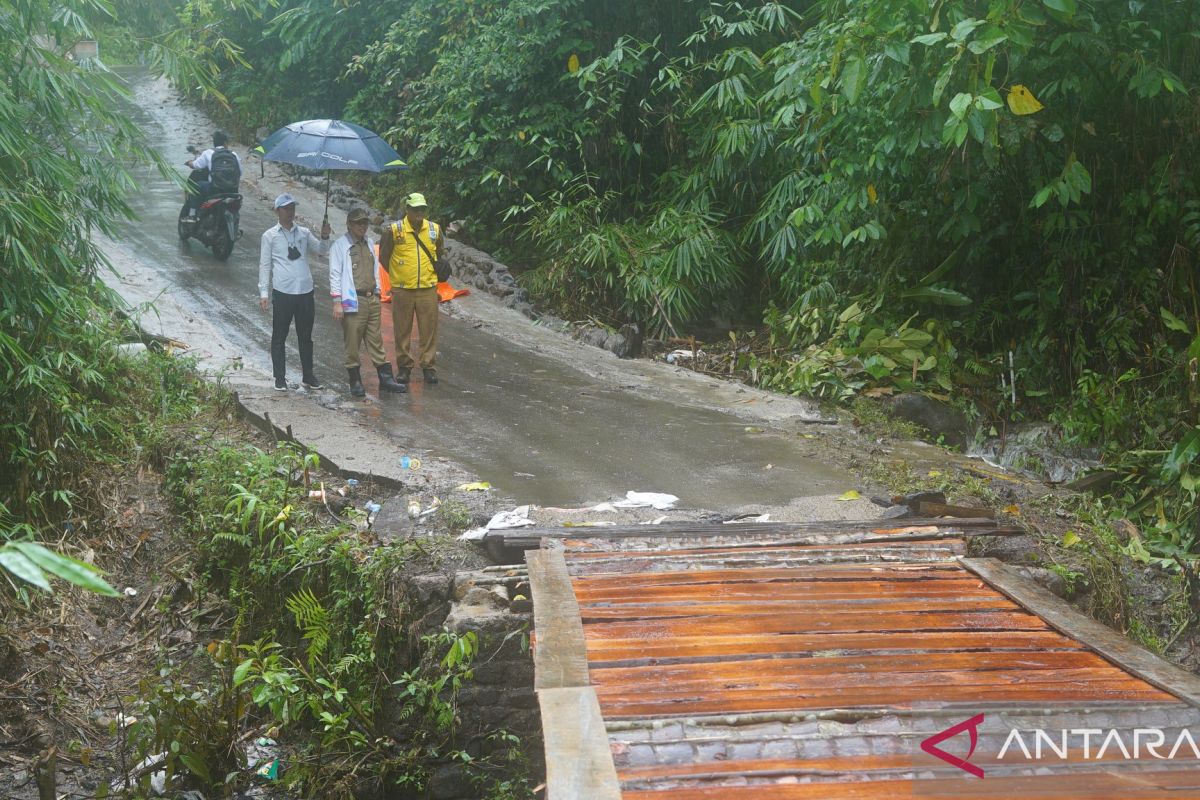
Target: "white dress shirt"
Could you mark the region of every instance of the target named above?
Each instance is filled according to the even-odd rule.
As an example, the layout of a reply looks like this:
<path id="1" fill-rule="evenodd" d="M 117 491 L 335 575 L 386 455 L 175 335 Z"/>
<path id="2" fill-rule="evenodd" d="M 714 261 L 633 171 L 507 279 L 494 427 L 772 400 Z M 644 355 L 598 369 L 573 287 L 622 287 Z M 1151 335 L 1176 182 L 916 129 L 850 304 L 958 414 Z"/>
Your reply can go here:
<path id="1" fill-rule="evenodd" d="M 329 251 L 330 241 L 319 239 L 307 228 L 294 223 L 290 231 L 277 224 L 262 234 L 260 246 L 259 280 L 258 285 L 260 298 L 269 298 L 273 289 L 285 294 L 300 295 L 313 291 L 314 284 L 307 258 L 310 249 L 323 255 Z M 300 258 L 293 260 L 288 259 L 288 248 L 294 245 L 300 252 Z"/>

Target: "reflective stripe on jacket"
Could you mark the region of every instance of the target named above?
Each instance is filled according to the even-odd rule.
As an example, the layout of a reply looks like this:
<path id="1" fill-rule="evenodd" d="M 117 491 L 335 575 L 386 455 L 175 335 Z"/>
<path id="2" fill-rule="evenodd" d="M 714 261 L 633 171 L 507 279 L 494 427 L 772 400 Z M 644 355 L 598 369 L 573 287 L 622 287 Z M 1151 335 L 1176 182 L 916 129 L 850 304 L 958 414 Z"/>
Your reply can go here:
<path id="1" fill-rule="evenodd" d="M 399 221 L 391 224 L 392 241 L 393 247 L 388 267 L 389 278 L 393 287 L 408 289 L 431 288 L 436 286 L 437 278 L 433 265 L 428 255 L 416 242 L 414 232 L 406 217 Z M 428 220 L 418 235 L 435 258 L 440 256 L 437 247 L 437 242 L 440 232 L 436 224 Z"/>

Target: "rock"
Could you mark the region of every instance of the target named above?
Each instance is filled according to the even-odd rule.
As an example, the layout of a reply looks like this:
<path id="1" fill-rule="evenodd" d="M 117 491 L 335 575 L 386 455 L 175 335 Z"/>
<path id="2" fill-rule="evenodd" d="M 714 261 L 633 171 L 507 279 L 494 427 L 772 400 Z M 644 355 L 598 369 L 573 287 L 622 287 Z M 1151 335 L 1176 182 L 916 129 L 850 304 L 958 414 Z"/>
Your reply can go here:
<path id="1" fill-rule="evenodd" d="M 593 327 L 587 327 L 580 330 L 578 336 L 579 340 L 587 344 L 604 349 L 607 348 L 608 340 L 610 335 L 609 332 L 601 328 Z"/>
<path id="2" fill-rule="evenodd" d="M 891 412 L 895 417 L 911 422 L 926 429 L 934 441 L 941 439 L 945 444 L 965 448 L 968 442 L 968 421 L 965 414 L 949 405 L 924 395 L 913 393 L 900 394 L 891 401 Z"/>
<path id="3" fill-rule="evenodd" d="M 1057 596 L 1063 598 L 1068 597 L 1068 591 L 1065 579 L 1058 573 L 1045 568 L 1029 566 L 1020 566 L 1015 569 L 1027 578 L 1043 586 Z"/>
<path id="4" fill-rule="evenodd" d="M 455 800 L 478 796 L 465 766 L 455 765 L 447 765 L 438 768 L 431 777 L 429 783 L 429 789 L 433 800 Z"/>
<path id="5" fill-rule="evenodd" d="M 642 353 L 643 335 L 639 326 L 634 323 L 628 323 L 619 329 L 618 333 L 613 337 L 608 346 L 611 351 L 620 358 L 636 358 Z"/>
<path id="6" fill-rule="evenodd" d="M 946 497 L 943 491 L 921 491 L 891 497 L 891 502 L 896 505 L 906 506 L 912 510 L 916 511 L 920 503 L 927 503 L 946 504 Z"/>
<path id="7" fill-rule="evenodd" d="M 914 516 L 914 512 L 910 507 L 903 505 L 896 505 L 885 509 L 880 515 L 879 519 L 900 519 Z"/>
<path id="8" fill-rule="evenodd" d="M 1089 473 L 1078 479 L 1066 484 L 1066 488 L 1080 492 L 1087 491 L 1099 495 L 1105 494 L 1119 476 L 1117 472 L 1110 470 L 1098 470 Z"/>

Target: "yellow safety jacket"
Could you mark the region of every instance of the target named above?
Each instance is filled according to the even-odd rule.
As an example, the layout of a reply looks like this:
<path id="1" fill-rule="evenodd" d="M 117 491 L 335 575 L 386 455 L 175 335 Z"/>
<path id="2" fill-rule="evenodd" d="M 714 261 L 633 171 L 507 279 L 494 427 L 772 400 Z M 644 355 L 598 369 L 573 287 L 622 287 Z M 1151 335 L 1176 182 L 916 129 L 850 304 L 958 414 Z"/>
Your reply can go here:
<path id="1" fill-rule="evenodd" d="M 391 224 L 392 241 L 393 247 L 388 266 L 388 276 L 393 287 L 408 289 L 431 288 L 435 287 L 438 281 L 433 264 L 425 251 L 417 244 L 415 236 L 419 235 L 421 240 L 436 259 L 441 257 L 436 245 L 440 234 L 438 226 L 427 219 L 419 234 L 415 234 L 407 218 L 403 218 L 399 221 Z"/>

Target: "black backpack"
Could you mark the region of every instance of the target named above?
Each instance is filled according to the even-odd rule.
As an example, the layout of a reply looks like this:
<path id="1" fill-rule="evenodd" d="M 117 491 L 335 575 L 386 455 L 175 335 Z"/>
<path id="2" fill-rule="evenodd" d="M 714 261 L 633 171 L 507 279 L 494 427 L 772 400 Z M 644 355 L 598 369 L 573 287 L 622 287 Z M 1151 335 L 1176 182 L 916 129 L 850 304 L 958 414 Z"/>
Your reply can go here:
<path id="1" fill-rule="evenodd" d="M 239 187 L 241 171 L 240 165 L 235 153 L 228 149 L 221 148 L 213 151 L 210 161 L 210 177 L 214 193 L 236 193 Z"/>

